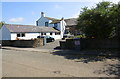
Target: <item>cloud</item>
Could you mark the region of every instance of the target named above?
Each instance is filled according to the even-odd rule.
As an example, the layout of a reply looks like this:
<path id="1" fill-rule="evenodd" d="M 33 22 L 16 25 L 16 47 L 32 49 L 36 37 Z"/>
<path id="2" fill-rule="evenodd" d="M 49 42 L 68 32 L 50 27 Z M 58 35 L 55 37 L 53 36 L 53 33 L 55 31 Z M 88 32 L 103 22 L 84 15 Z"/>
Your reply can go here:
<path id="1" fill-rule="evenodd" d="M 55 6 L 54 4 L 54 8 L 57 9 L 61 9 L 62 7 L 61 6 L 56 4 Z"/>
<path id="2" fill-rule="evenodd" d="M 73 16 L 69 18 L 78 18 L 79 17 L 80 11 L 78 11 L 78 12 L 72 15 Z"/>
<path id="3" fill-rule="evenodd" d="M 30 13 L 33 15 L 35 15 L 35 12 Z"/>
<path id="4" fill-rule="evenodd" d="M 19 17 L 17 18 L 12 18 L 8 20 L 11 22 L 21 22 L 25 19 L 23 17 Z"/>

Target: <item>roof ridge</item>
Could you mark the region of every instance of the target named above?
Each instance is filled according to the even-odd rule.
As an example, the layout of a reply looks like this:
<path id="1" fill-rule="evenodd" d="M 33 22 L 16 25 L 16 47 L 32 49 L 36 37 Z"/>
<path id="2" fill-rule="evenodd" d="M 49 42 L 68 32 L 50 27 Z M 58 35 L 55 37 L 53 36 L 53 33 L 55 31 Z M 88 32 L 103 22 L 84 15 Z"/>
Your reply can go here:
<path id="1" fill-rule="evenodd" d="M 60 20 L 62 19 L 51 18 L 53 17 L 48 17 L 46 16 L 47 19 L 54 20 Z"/>

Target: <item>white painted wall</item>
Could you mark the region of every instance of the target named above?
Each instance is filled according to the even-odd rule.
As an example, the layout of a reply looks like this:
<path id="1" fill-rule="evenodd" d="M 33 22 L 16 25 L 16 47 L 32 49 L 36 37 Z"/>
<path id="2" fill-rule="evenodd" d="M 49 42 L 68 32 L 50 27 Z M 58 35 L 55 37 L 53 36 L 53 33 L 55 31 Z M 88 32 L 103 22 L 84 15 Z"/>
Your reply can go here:
<path id="1" fill-rule="evenodd" d="M 61 39 L 61 35 L 55 35 L 55 33 L 52 33 L 52 35 L 48 35 L 54 38 L 55 40 L 60 39 Z"/>
<path id="2" fill-rule="evenodd" d="M 25 33 L 25 37 L 19 37 L 17 38 L 24 39 L 28 39 L 37 38 L 38 35 L 39 37 L 40 33 Z M 16 40 L 17 34 L 18 33 L 11 33 L 11 40 Z"/>
<path id="3" fill-rule="evenodd" d="M 65 32 L 65 28 L 66 24 L 64 20 L 60 21 L 60 33 L 62 39 Z"/>
<path id="4" fill-rule="evenodd" d="M 0 30 L 0 40 L 11 40 L 11 37 L 10 32 L 3 24 L 3 26 Z"/>
<path id="5" fill-rule="evenodd" d="M 25 37 L 19 37 L 17 38 L 24 39 L 29 39 L 36 38 L 38 38 L 36 37 L 41 35 L 41 33 L 25 33 Z M 60 35 L 55 35 L 55 34 L 54 32 L 51 36 L 50 33 L 45 33 L 47 34 L 42 36 L 44 36 L 48 35 L 52 37 L 56 40 L 56 39 L 60 39 Z M 11 33 L 11 40 L 16 40 L 17 34 L 18 33 Z"/>

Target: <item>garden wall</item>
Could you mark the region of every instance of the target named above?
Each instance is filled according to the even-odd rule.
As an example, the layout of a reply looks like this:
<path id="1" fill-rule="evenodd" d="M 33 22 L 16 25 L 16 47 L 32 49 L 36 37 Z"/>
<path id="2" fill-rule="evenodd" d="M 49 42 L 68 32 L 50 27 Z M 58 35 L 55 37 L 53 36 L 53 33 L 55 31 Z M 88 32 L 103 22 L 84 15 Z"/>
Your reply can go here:
<path id="1" fill-rule="evenodd" d="M 120 43 L 118 39 L 68 39 L 65 41 L 60 41 L 60 45 L 62 49 L 109 49 L 107 48 L 114 49 L 120 49 Z"/>
<path id="2" fill-rule="evenodd" d="M 41 39 L 29 40 L 3 40 L 2 42 L 2 46 L 8 46 L 21 47 L 36 47 L 43 46 L 44 45 L 43 38 L 39 38 Z"/>

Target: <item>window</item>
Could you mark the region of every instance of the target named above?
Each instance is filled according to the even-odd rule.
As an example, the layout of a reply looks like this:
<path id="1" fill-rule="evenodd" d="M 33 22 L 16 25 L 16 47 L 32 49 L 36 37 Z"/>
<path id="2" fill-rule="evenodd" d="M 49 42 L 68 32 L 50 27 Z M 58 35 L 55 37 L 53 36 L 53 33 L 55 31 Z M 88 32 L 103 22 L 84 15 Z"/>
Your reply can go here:
<path id="1" fill-rule="evenodd" d="M 55 32 L 55 35 L 60 35 L 60 32 Z"/>
<path id="2" fill-rule="evenodd" d="M 38 21 L 36 21 L 36 25 L 38 26 Z"/>
<path id="3" fill-rule="evenodd" d="M 20 37 L 20 33 L 16 35 L 18 36 L 16 37 Z"/>
<path id="4" fill-rule="evenodd" d="M 45 26 L 48 26 L 48 22 L 45 22 Z"/>
<path id="5" fill-rule="evenodd" d="M 52 32 L 49 34 L 52 35 Z"/>
<path id="6" fill-rule="evenodd" d="M 19 33 L 18 32 L 17 37 L 25 37 L 25 33 Z"/>
<path id="7" fill-rule="evenodd" d="M 46 33 L 43 34 L 46 35 Z"/>
<path id="8" fill-rule="evenodd" d="M 56 24 L 55 22 L 54 27 L 57 28 L 57 23 Z"/>
<path id="9" fill-rule="evenodd" d="M 24 37 L 25 37 L 25 33 L 22 33 L 21 36 Z"/>
<path id="10" fill-rule="evenodd" d="M 41 35 L 44 35 L 42 32 Z"/>

